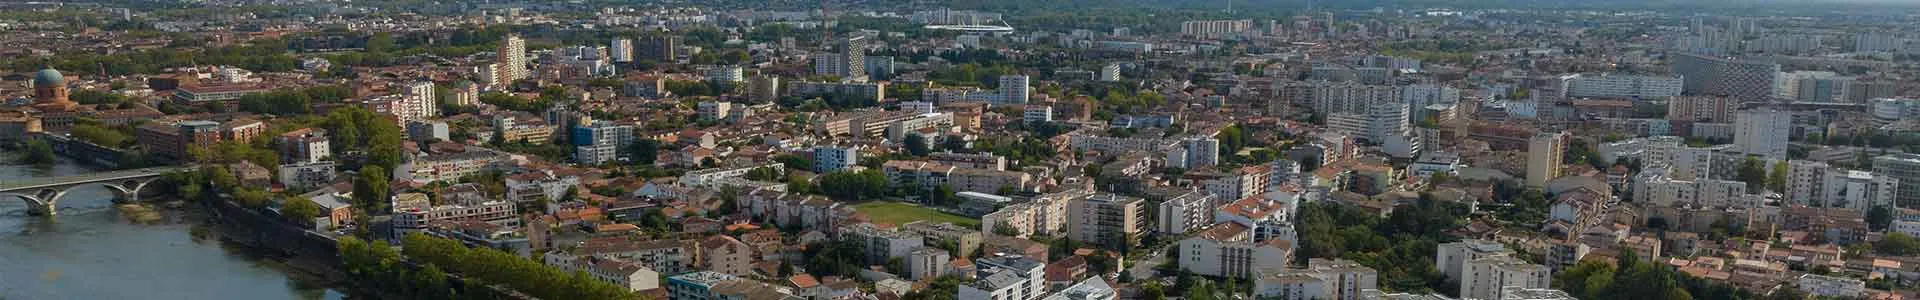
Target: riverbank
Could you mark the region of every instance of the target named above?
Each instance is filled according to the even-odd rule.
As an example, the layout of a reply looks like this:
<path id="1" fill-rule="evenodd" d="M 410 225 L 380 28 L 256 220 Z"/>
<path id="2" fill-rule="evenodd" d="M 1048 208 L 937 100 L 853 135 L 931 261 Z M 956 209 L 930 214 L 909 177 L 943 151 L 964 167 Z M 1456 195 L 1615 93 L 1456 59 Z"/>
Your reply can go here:
<path id="1" fill-rule="evenodd" d="M 227 232 L 208 221 L 208 211 L 198 205 L 175 201 L 156 201 L 134 206 L 116 204 L 111 190 L 96 186 L 73 189 L 60 202 L 58 216 L 28 216 L 26 205 L 18 200 L 0 200 L 0 279 L 0 299 L 350 299 L 370 299 L 375 297 L 349 296 L 345 286 L 309 264 L 227 241 Z M 0 182 L 101 172 L 99 168 L 66 158 L 51 166 L 12 165 L 10 160 L 18 154 L 0 149 Z"/>

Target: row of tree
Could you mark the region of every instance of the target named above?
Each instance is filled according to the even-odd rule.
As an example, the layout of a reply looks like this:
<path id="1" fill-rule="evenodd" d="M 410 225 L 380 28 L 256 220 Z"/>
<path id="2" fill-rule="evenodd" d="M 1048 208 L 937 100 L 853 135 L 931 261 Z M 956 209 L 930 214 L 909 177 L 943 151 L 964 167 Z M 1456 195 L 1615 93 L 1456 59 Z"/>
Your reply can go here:
<path id="1" fill-rule="evenodd" d="M 477 280 L 508 285 L 519 291 L 539 298 L 552 299 L 639 299 L 638 295 L 633 294 L 620 287 L 595 279 L 583 272 L 568 273 L 510 253 L 489 249 L 470 248 L 457 241 L 414 233 L 403 237 L 403 255 L 410 260 L 433 266 L 443 266 L 456 273 Z"/>

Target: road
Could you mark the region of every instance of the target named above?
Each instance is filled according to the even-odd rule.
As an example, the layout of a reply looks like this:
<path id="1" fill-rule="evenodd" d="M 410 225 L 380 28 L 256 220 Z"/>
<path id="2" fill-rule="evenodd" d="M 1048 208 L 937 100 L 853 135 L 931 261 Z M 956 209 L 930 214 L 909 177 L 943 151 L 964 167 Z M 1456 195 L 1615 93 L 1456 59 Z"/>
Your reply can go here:
<path id="1" fill-rule="evenodd" d="M 1146 255 L 1144 259 L 1140 259 L 1129 262 L 1127 271 L 1134 280 L 1144 280 L 1157 277 L 1155 273 L 1155 267 L 1163 263 L 1166 258 L 1166 249 L 1171 247 L 1166 247 L 1159 249 L 1153 250 L 1153 252 Z"/>

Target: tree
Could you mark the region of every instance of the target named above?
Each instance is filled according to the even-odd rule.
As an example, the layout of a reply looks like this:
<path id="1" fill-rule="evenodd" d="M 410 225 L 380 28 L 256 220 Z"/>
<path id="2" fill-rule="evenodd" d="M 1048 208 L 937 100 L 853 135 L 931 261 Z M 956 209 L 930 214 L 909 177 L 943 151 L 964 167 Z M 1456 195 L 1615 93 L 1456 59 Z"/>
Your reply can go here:
<path id="1" fill-rule="evenodd" d="M 1166 298 L 1165 292 L 1159 281 L 1148 281 L 1142 288 L 1142 298 L 1146 300 L 1165 300 Z"/>
<path id="2" fill-rule="evenodd" d="M 1879 231 L 1884 230 L 1889 227 L 1893 217 L 1892 209 L 1884 205 L 1874 207 L 1868 211 L 1865 217 L 1872 231 Z"/>
<path id="3" fill-rule="evenodd" d="M 1881 241 L 1874 243 L 1876 252 L 1885 255 L 1905 256 L 1912 255 L 1920 255 L 1920 239 L 1901 233 L 1888 233 Z"/>
<path id="4" fill-rule="evenodd" d="M 638 165 L 650 165 L 654 164 L 658 156 L 658 151 L 660 147 L 660 142 L 652 139 L 638 139 L 627 147 L 631 157 L 631 161 Z"/>
<path id="5" fill-rule="evenodd" d="M 917 134 L 910 134 L 905 137 L 903 142 L 905 150 L 912 156 L 925 156 L 930 152 L 929 143 L 925 137 Z"/>
<path id="6" fill-rule="evenodd" d="M 17 162 L 23 164 L 28 164 L 45 167 L 50 166 L 57 162 L 56 156 L 50 144 L 40 139 L 32 139 L 24 142 L 25 155 L 18 158 Z"/>
<path id="7" fill-rule="evenodd" d="M 1769 190 L 1777 192 L 1784 192 L 1786 187 L 1787 181 L 1788 165 L 1785 161 L 1781 161 L 1775 163 L 1772 167 L 1766 182 Z"/>
<path id="8" fill-rule="evenodd" d="M 1003 236 L 1019 236 L 1019 231 L 1009 223 L 1005 221 L 999 221 L 994 227 L 992 233 L 996 235 Z"/>
<path id="9" fill-rule="evenodd" d="M 1740 181 L 1745 182 L 1749 193 L 1756 194 L 1766 187 L 1767 173 L 1764 163 L 1755 157 L 1749 156 L 1740 164 L 1736 170 L 1736 178 Z"/>
<path id="10" fill-rule="evenodd" d="M 390 183 L 388 174 L 384 168 L 379 166 L 367 166 L 360 170 L 353 184 L 354 190 L 352 199 L 356 202 L 353 206 L 360 207 L 363 211 L 371 213 L 386 211 L 389 204 Z"/>
<path id="11" fill-rule="evenodd" d="M 311 221 L 322 214 L 323 208 L 306 197 L 299 197 L 298 196 L 287 199 L 280 210 L 282 216 L 290 221 L 304 224 Z"/>

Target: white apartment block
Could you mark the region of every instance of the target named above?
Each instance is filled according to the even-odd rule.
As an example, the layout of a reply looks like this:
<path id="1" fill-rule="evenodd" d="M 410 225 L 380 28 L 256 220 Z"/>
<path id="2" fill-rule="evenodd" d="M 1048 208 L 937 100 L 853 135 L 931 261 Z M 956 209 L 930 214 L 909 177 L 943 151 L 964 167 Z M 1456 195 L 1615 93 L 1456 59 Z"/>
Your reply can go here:
<path id="1" fill-rule="evenodd" d="M 817 173 L 828 173 L 846 170 L 850 167 L 858 164 L 859 154 L 859 147 L 855 146 L 818 146 L 813 149 L 813 163 L 812 170 Z"/>
<path id="2" fill-rule="evenodd" d="M 1820 200 L 1825 196 L 1824 188 L 1827 174 L 1830 168 L 1825 162 L 1809 160 L 1793 160 L 1788 162 L 1787 186 L 1784 195 L 1789 202 L 1795 204 L 1812 206 L 1816 203 L 1825 203 Z"/>
<path id="3" fill-rule="evenodd" d="M 979 271 L 978 279 L 971 284 L 961 285 L 956 299 L 963 300 L 1029 300 L 1038 299 L 1046 294 L 1044 264 L 1029 258 L 1014 256 L 1000 256 L 975 260 L 975 264 Z"/>
<path id="4" fill-rule="evenodd" d="M 1874 173 L 1897 180 L 1897 186 L 1895 190 L 1895 202 L 1897 208 L 1920 208 L 1920 155 L 1908 154 L 1890 154 L 1876 157 L 1872 159 Z"/>
<path id="5" fill-rule="evenodd" d="M 1196 230 L 1213 224 L 1213 212 L 1218 198 L 1212 195 L 1195 191 L 1188 192 L 1160 202 L 1157 212 L 1157 232 L 1161 234 L 1180 235 L 1192 230 Z"/>
<path id="6" fill-rule="evenodd" d="M 1515 253 L 1496 241 L 1472 239 L 1458 242 L 1439 244 L 1435 259 L 1435 265 L 1447 278 L 1458 280 L 1462 278 L 1462 274 L 1466 267 L 1466 262 L 1483 258 L 1508 256 Z"/>
<path id="7" fill-rule="evenodd" d="M 1187 36 L 1203 38 L 1217 38 L 1237 35 L 1252 30 L 1252 20 L 1200 20 L 1198 21 L 1186 21 L 1181 24 L 1181 34 Z"/>
<path id="8" fill-rule="evenodd" d="M 1809 274 L 1803 274 L 1797 280 L 1797 286 L 1800 291 L 1814 297 L 1828 297 L 1847 298 L 1860 297 L 1865 294 L 1866 288 L 1863 281 L 1857 279 Z"/>
<path id="9" fill-rule="evenodd" d="M 1515 287 L 1525 289 L 1542 289 L 1550 287 L 1551 280 L 1550 271 L 1546 266 L 1528 263 L 1513 257 L 1501 256 L 1467 261 L 1462 270 L 1462 278 L 1460 282 L 1460 297 L 1467 299 L 1505 299 L 1508 288 Z"/>
<path id="10" fill-rule="evenodd" d="M 1293 253 L 1293 245 L 1285 241 L 1276 239 L 1261 243 L 1253 242 L 1251 228 L 1234 222 L 1224 222 L 1213 225 L 1195 236 L 1178 241 L 1179 263 L 1180 269 L 1200 275 L 1239 278 L 1254 278 L 1260 274 L 1277 273 L 1285 268 Z"/>
<path id="11" fill-rule="evenodd" d="M 1680 76 L 1654 76 L 1603 74 L 1594 75 L 1578 74 L 1573 74 L 1560 77 L 1565 85 L 1564 89 L 1568 97 L 1584 98 L 1651 99 L 1660 99 L 1680 95 L 1683 81 Z"/>
<path id="12" fill-rule="evenodd" d="M 1254 295 L 1261 299 L 1312 300 L 1364 300 L 1363 291 L 1376 289 L 1378 278 L 1377 271 L 1348 260 L 1331 260 L 1315 258 L 1309 260 L 1307 268 L 1301 269 L 1287 269 L 1276 274 L 1264 274 L 1254 282 Z"/>
<path id="13" fill-rule="evenodd" d="M 1739 146 L 1741 151 L 1754 155 L 1758 155 L 1771 160 L 1783 160 L 1787 158 L 1787 150 L 1792 127 L 1792 113 L 1772 110 L 1750 110 L 1737 112 L 1734 122 L 1734 144 Z"/>
<path id="14" fill-rule="evenodd" d="M 1403 103 L 1375 103 L 1363 112 L 1336 112 L 1327 114 L 1328 129 L 1331 131 L 1363 138 L 1373 142 L 1383 142 L 1394 136 L 1407 136 L 1409 127 L 1409 106 Z"/>
<path id="15" fill-rule="evenodd" d="M 1821 207 L 1836 207 L 1847 208 L 1863 212 L 1882 206 L 1893 207 L 1900 180 L 1887 176 L 1883 176 L 1867 171 L 1850 170 L 1826 173 L 1821 188 L 1821 195 L 1812 206 Z"/>
<path id="16" fill-rule="evenodd" d="M 422 120 L 438 117 L 438 103 L 433 83 L 428 81 L 420 81 L 404 84 L 404 96 L 395 108 L 394 114 L 403 121 Z"/>

